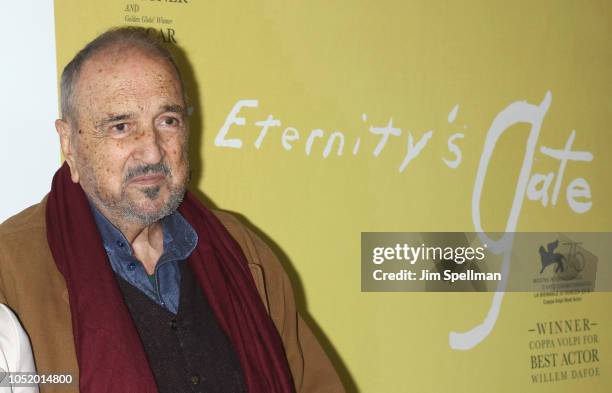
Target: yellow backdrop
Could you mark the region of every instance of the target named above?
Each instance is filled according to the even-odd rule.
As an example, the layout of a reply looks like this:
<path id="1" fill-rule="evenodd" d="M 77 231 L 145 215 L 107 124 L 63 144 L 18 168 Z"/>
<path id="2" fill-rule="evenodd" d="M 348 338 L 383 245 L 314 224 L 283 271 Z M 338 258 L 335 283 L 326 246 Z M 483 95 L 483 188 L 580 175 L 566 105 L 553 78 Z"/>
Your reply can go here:
<path id="1" fill-rule="evenodd" d="M 113 0 L 105 1 L 55 0 L 58 65 L 60 70 L 82 45 L 109 27 L 128 24 L 152 27 L 167 40 L 177 42 L 187 55 L 188 94 L 194 107 L 191 144 L 195 170 L 192 185 L 217 207 L 238 212 L 272 244 L 287 266 L 301 304 L 351 390 L 369 393 L 390 392 L 609 392 L 612 387 L 612 317 L 609 293 L 582 295 L 570 302 L 547 304 L 540 298 L 528 293 L 489 294 L 401 293 L 362 293 L 360 289 L 360 232 L 365 231 L 477 231 L 480 220 L 485 231 L 610 231 L 612 227 L 611 147 L 612 93 L 612 7 L 605 1 L 365 1 L 281 1 Z M 589 320 L 589 332 L 538 332 L 537 326 L 549 321 Z M 482 324 L 490 310 L 489 325 L 461 350 L 449 337 L 451 332 L 466 332 Z M 497 116 L 503 131 L 496 144 L 485 142 Z M 577 364 L 582 352 L 597 350 L 599 361 Z M 556 340 L 565 337 L 580 337 L 573 347 Z M 558 354 L 555 366 L 546 361 Z M 479 186 L 479 169 L 485 181 Z"/>

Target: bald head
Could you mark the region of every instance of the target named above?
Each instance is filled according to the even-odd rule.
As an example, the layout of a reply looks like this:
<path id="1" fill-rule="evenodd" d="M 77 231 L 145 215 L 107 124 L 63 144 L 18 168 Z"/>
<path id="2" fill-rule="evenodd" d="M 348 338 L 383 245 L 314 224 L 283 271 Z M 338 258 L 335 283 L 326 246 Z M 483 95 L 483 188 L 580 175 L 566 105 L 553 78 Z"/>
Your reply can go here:
<path id="1" fill-rule="evenodd" d="M 69 121 L 76 120 L 77 116 L 76 98 L 78 81 L 85 64 L 94 61 L 104 52 L 108 55 L 115 56 L 119 60 L 125 54 L 135 51 L 143 52 L 163 60 L 169 64 L 175 73 L 183 91 L 182 79 L 177 64 L 170 52 L 157 37 L 148 29 L 137 27 L 122 27 L 109 30 L 95 38 L 76 54 L 74 58 L 67 64 L 62 73 L 61 82 L 61 99 L 62 119 Z"/>

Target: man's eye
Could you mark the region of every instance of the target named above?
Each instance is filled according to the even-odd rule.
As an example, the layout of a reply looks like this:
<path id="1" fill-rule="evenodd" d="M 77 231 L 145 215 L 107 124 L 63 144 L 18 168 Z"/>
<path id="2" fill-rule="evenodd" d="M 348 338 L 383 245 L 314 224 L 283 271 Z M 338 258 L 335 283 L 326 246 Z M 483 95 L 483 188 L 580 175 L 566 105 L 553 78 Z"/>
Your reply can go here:
<path id="1" fill-rule="evenodd" d="M 163 124 L 169 126 L 177 126 L 179 123 L 178 119 L 171 117 L 167 117 L 162 120 Z"/>
<path id="2" fill-rule="evenodd" d="M 158 123 L 160 127 L 171 128 L 169 129 L 176 130 L 182 127 L 182 119 L 179 117 L 170 115 L 166 115 L 159 118 Z"/>
<path id="3" fill-rule="evenodd" d="M 127 131 L 128 130 L 128 126 L 127 123 L 121 123 L 113 126 L 112 127 L 112 131 L 116 133 L 123 133 Z"/>

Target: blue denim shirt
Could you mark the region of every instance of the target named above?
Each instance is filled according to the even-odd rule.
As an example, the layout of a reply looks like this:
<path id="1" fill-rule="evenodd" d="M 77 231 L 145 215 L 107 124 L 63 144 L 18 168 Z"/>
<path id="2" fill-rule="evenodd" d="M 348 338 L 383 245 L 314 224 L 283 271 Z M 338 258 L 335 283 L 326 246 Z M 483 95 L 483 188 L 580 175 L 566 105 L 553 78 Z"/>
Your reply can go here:
<path id="1" fill-rule="evenodd" d="M 129 283 L 140 290 L 153 300 L 174 314 L 178 311 L 181 278 L 179 264 L 184 262 L 195 248 L 198 241 L 197 233 L 178 211 L 166 217 L 161 220 L 163 235 L 163 252 L 154 269 L 155 285 L 151 281 L 141 262 L 136 259 L 129 243 L 124 236 L 94 205 L 90 203 L 98 229 L 101 235 L 105 249 L 113 271 Z"/>

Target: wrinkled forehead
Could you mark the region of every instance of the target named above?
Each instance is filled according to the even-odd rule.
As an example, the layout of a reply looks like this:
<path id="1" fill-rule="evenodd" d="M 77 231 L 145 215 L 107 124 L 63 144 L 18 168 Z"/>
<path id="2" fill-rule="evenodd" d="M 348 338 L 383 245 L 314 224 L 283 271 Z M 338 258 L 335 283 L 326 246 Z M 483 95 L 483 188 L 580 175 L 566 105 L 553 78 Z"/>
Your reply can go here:
<path id="1" fill-rule="evenodd" d="M 143 111 L 156 106 L 171 105 L 184 105 L 181 84 L 174 66 L 167 60 L 154 53 L 138 48 L 123 45 L 104 49 L 95 54 L 84 63 L 75 87 L 75 108 L 79 114 L 84 116 L 102 112 L 116 112 L 129 108 Z"/>

